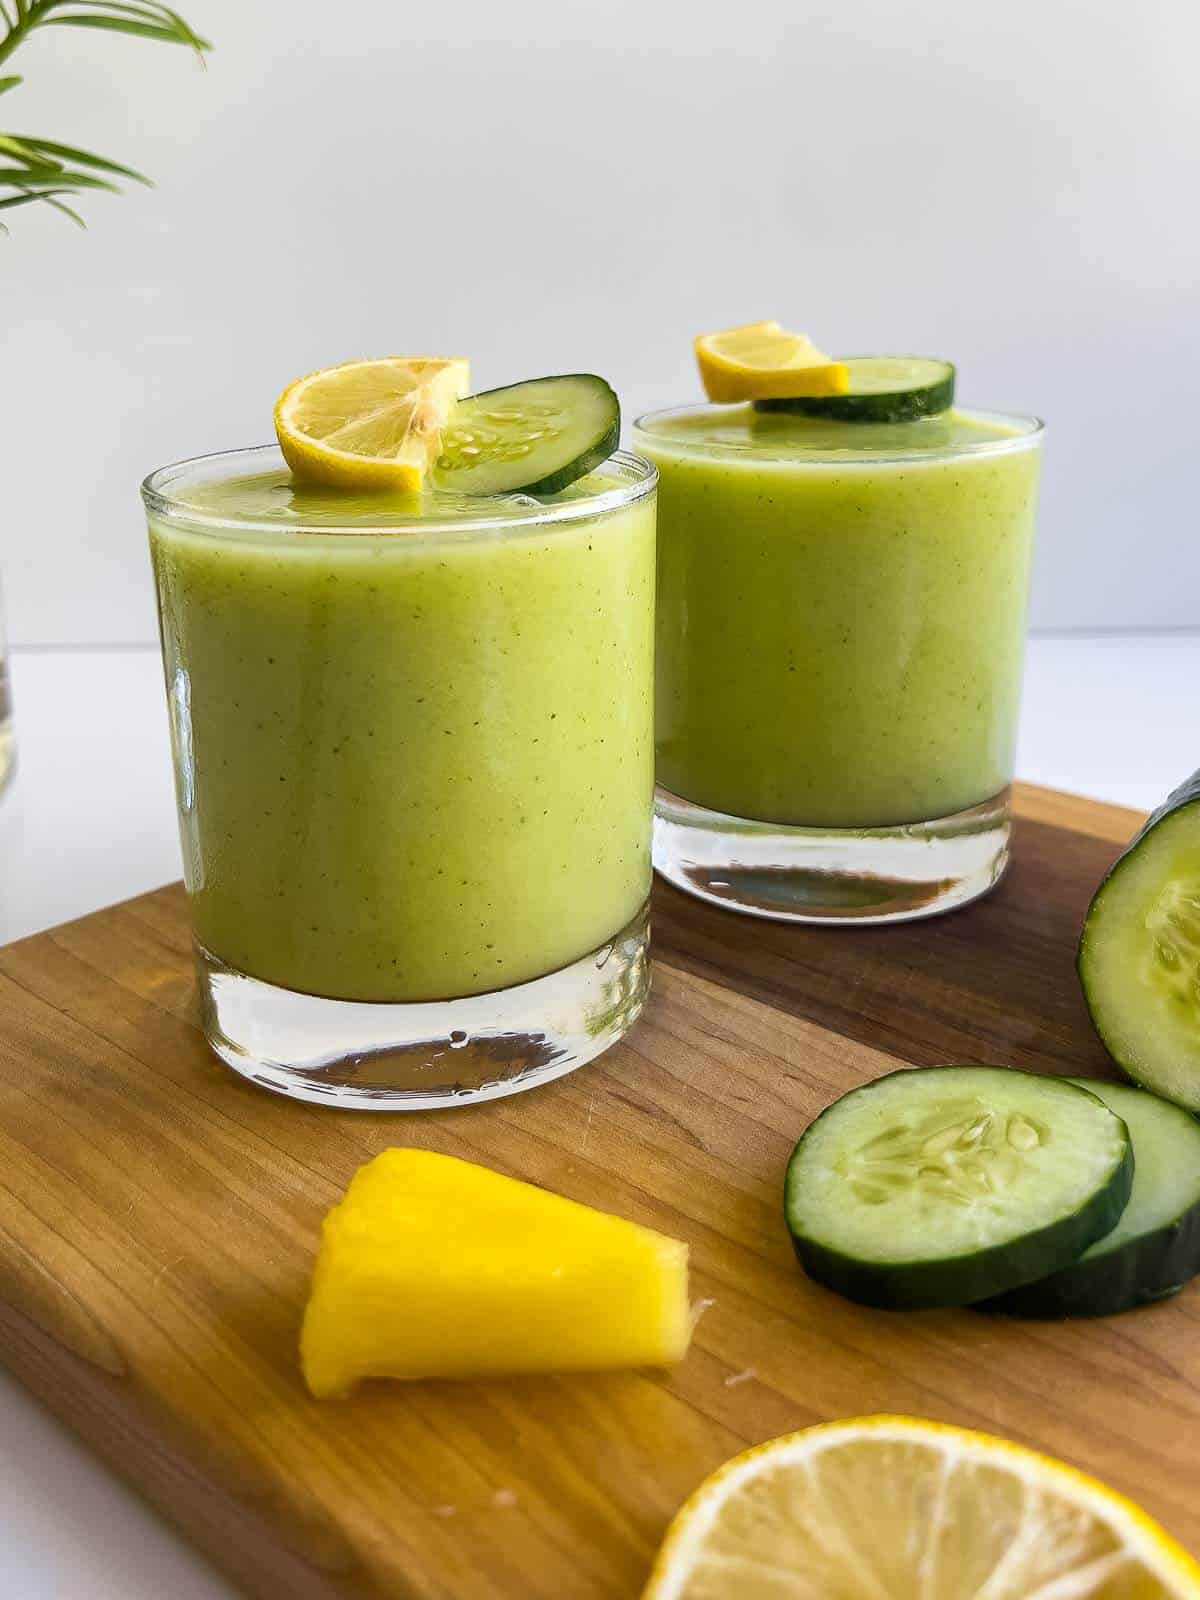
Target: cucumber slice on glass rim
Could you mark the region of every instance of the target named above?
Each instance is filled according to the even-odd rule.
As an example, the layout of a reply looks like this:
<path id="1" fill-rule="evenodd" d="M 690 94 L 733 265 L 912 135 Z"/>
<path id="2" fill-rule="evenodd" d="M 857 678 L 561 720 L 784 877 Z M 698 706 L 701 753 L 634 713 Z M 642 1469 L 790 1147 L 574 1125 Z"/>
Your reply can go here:
<path id="1" fill-rule="evenodd" d="M 999 1067 L 967 1065 L 899 1070 L 842 1096 L 813 1122 L 791 1155 L 785 1186 L 785 1217 L 797 1256 L 808 1275 L 852 1300 L 889 1310 L 970 1304 L 1044 1277 L 1066 1266 L 1116 1225 L 1127 1203 L 1134 1173 L 1131 1143 L 1125 1123 L 1096 1096 L 1065 1080 Z"/>
<path id="2" fill-rule="evenodd" d="M 1126 1123 L 1133 1141 L 1135 1172 L 1129 1203 L 1115 1227 L 1071 1265 L 1050 1276 L 983 1303 L 976 1309 L 1032 1318 L 1108 1316 L 1172 1294 L 1200 1272 L 1200 1122 L 1180 1108 L 1147 1091 L 1126 1084 L 1078 1079 L 1071 1080 L 1103 1100 Z"/>
<path id="3" fill-rule="evenodd" d="M 849 381 L 848 392 L 838 395 L 776 398 L 754 401 L 755 410 L 775 412 L 788 412 L 848 421 L 873 422 L 900 422 L 935 415 L 948 409 L 953 403 L 955 391 L 955 366 L 940 359 L 910 356 L 863 356 L 844 359 Z"/>
<path id="4" fill-rule="evenodd" d="M 440 449 L 432 477 L 438 488 L 473 495 L 505 494 L 520 491 L 543 496 L 557 492 L 591 471 L 613 453 L 620 439 L 620 409 L 616 394 L 605 380 L 593 374 L 568 374 L 535 379 L 472 395 L 460 401 L 442 432 Z"/>

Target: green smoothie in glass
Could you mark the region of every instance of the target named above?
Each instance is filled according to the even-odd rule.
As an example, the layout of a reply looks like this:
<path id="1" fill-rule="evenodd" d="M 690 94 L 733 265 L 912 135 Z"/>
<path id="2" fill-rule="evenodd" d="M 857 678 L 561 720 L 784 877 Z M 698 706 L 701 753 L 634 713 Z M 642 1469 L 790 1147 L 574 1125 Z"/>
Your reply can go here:
<path id="1" fill-rule="evenodd" d="M 634 440 L 660 469 L 657 730 L 660 868 L 691 891 L 768 916 L 862 920 L 943 910 L 993 882 L 1004 860 L 973 871 L 965 894 L 940 844 L 1007 830 L 1005 792 L 1012 779 L 1039 461 L 1040 425 L 1021 419 L 951 409 L 916 420 L 874 423 L 741 406 L 697 406 L 640 419 Z M 922 833 L 921 845 L 906 864 L 896 847 Z"/>
<path id="2" fill-rule="evenodd" d="M 655 563 L 654 473 L 647 463 L 618 453 L 556 494 L 464 494 L 432 485 L 416 495 L 364 494 L 297 483 L 273 449 L 238 452 L 166 469 L 147 485 L 149 521 L 175 748 L 186 871 L 211 1037 L 223 1057 L 269 1085 L 315 1098 L 329 1081 L 344 1104 L 395 1097 L 410 1105 L 505 1091 L 514 1072 L 555 1075 L 623 1032 L 642 1001 L 653 779 L 652 670 Z M 516 994 L 521 1018 L 509 1017 L 501 998 Z"/>

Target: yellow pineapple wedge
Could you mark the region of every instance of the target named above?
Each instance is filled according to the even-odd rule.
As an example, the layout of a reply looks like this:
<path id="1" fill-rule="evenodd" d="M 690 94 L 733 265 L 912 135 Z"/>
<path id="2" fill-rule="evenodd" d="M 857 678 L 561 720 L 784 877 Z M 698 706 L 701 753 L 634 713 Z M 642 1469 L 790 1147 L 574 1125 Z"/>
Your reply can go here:
<path id="1" fill-rule="evenodd" d="M 387 1149 L 360 1169 L 326 1219 L 301 1336 L 302 1365 L 308 1388 L 318 1398 L 343 1394 L 367 1376 L 412 1379 L 668 1365 L 685 1357 L 695 1320 L 688 1306 L 687 1245 L 659 1233 L 469 1162 L 420 1148 Z"/>

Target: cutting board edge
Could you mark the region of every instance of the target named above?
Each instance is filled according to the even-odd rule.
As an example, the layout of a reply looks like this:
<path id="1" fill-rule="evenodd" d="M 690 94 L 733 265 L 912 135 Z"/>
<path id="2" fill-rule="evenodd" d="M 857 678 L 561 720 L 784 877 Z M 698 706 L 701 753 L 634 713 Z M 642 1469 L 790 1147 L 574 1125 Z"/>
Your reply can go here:
<path id="1" fill-rule="evenodd" d="M 377 1590 L 347 1589 L 344 1575 L 323 1573 L 289 1549 L 277 1526 L 221 1481 L 221 1472 L 206 1470 L 202 1455 L 176 1419 L 150 1401 L 145 1390 L 127 1378 L 116 1378 L 71 1352 L 12 1307 L 0 1302 L 0 1330 L 5 1330 L 3 1369 L 87 1451 L 95 1456 L 128 1491 L 162 1517 L 196 1553 L 248 1596 L 276 1596 L 281 1583 L 288 1584 L 288 1600 L 373 1600 Z"/>

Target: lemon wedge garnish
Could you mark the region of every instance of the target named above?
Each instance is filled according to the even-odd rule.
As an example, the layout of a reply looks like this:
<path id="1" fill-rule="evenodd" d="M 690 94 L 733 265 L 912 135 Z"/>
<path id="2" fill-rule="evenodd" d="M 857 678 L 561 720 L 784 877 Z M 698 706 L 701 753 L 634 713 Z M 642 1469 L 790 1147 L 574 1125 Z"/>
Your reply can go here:
<path id="1" fill-rule="evenodd" d="M 462 358 L 388 357 L 350 362 L 308 374 L 287 386 L 275 404 L 274 419 L 279 444 L 291 471 L 309 481 L 347 489 L 418 490 L 438 450 L 441 432 L 458 399 L 469 389 L 469 363 Z"/>
<path id="2" fill-rule="evenodd" d="M 773 321 L 765 321 L 696 337 L 694 346 L 704 388 L 710 401 L 724 403 L 760 399 L 839 395 L 848 391 L 847 367 L 820 351 L 807 336 L 789 332 Z"/>
<path id="3" fill-rule="evenodd" d="M 708 1479 L 682 1508 L 669 1530 L 642 1600 L 781 1600 L 781 1596 L 819 1596 L 829 1600 L 890 1600 L 917 1596 L 940 1600 L 1028 1600 L 1196 1600 L 1200 1595 L 1200 1566 L 1138 1507 L 1106 1486 L 1051 1458 L 989 1435 L 911 1418 L 879 1415 L 819 1426 L 773 1440 L 736 1457 Z"/>

